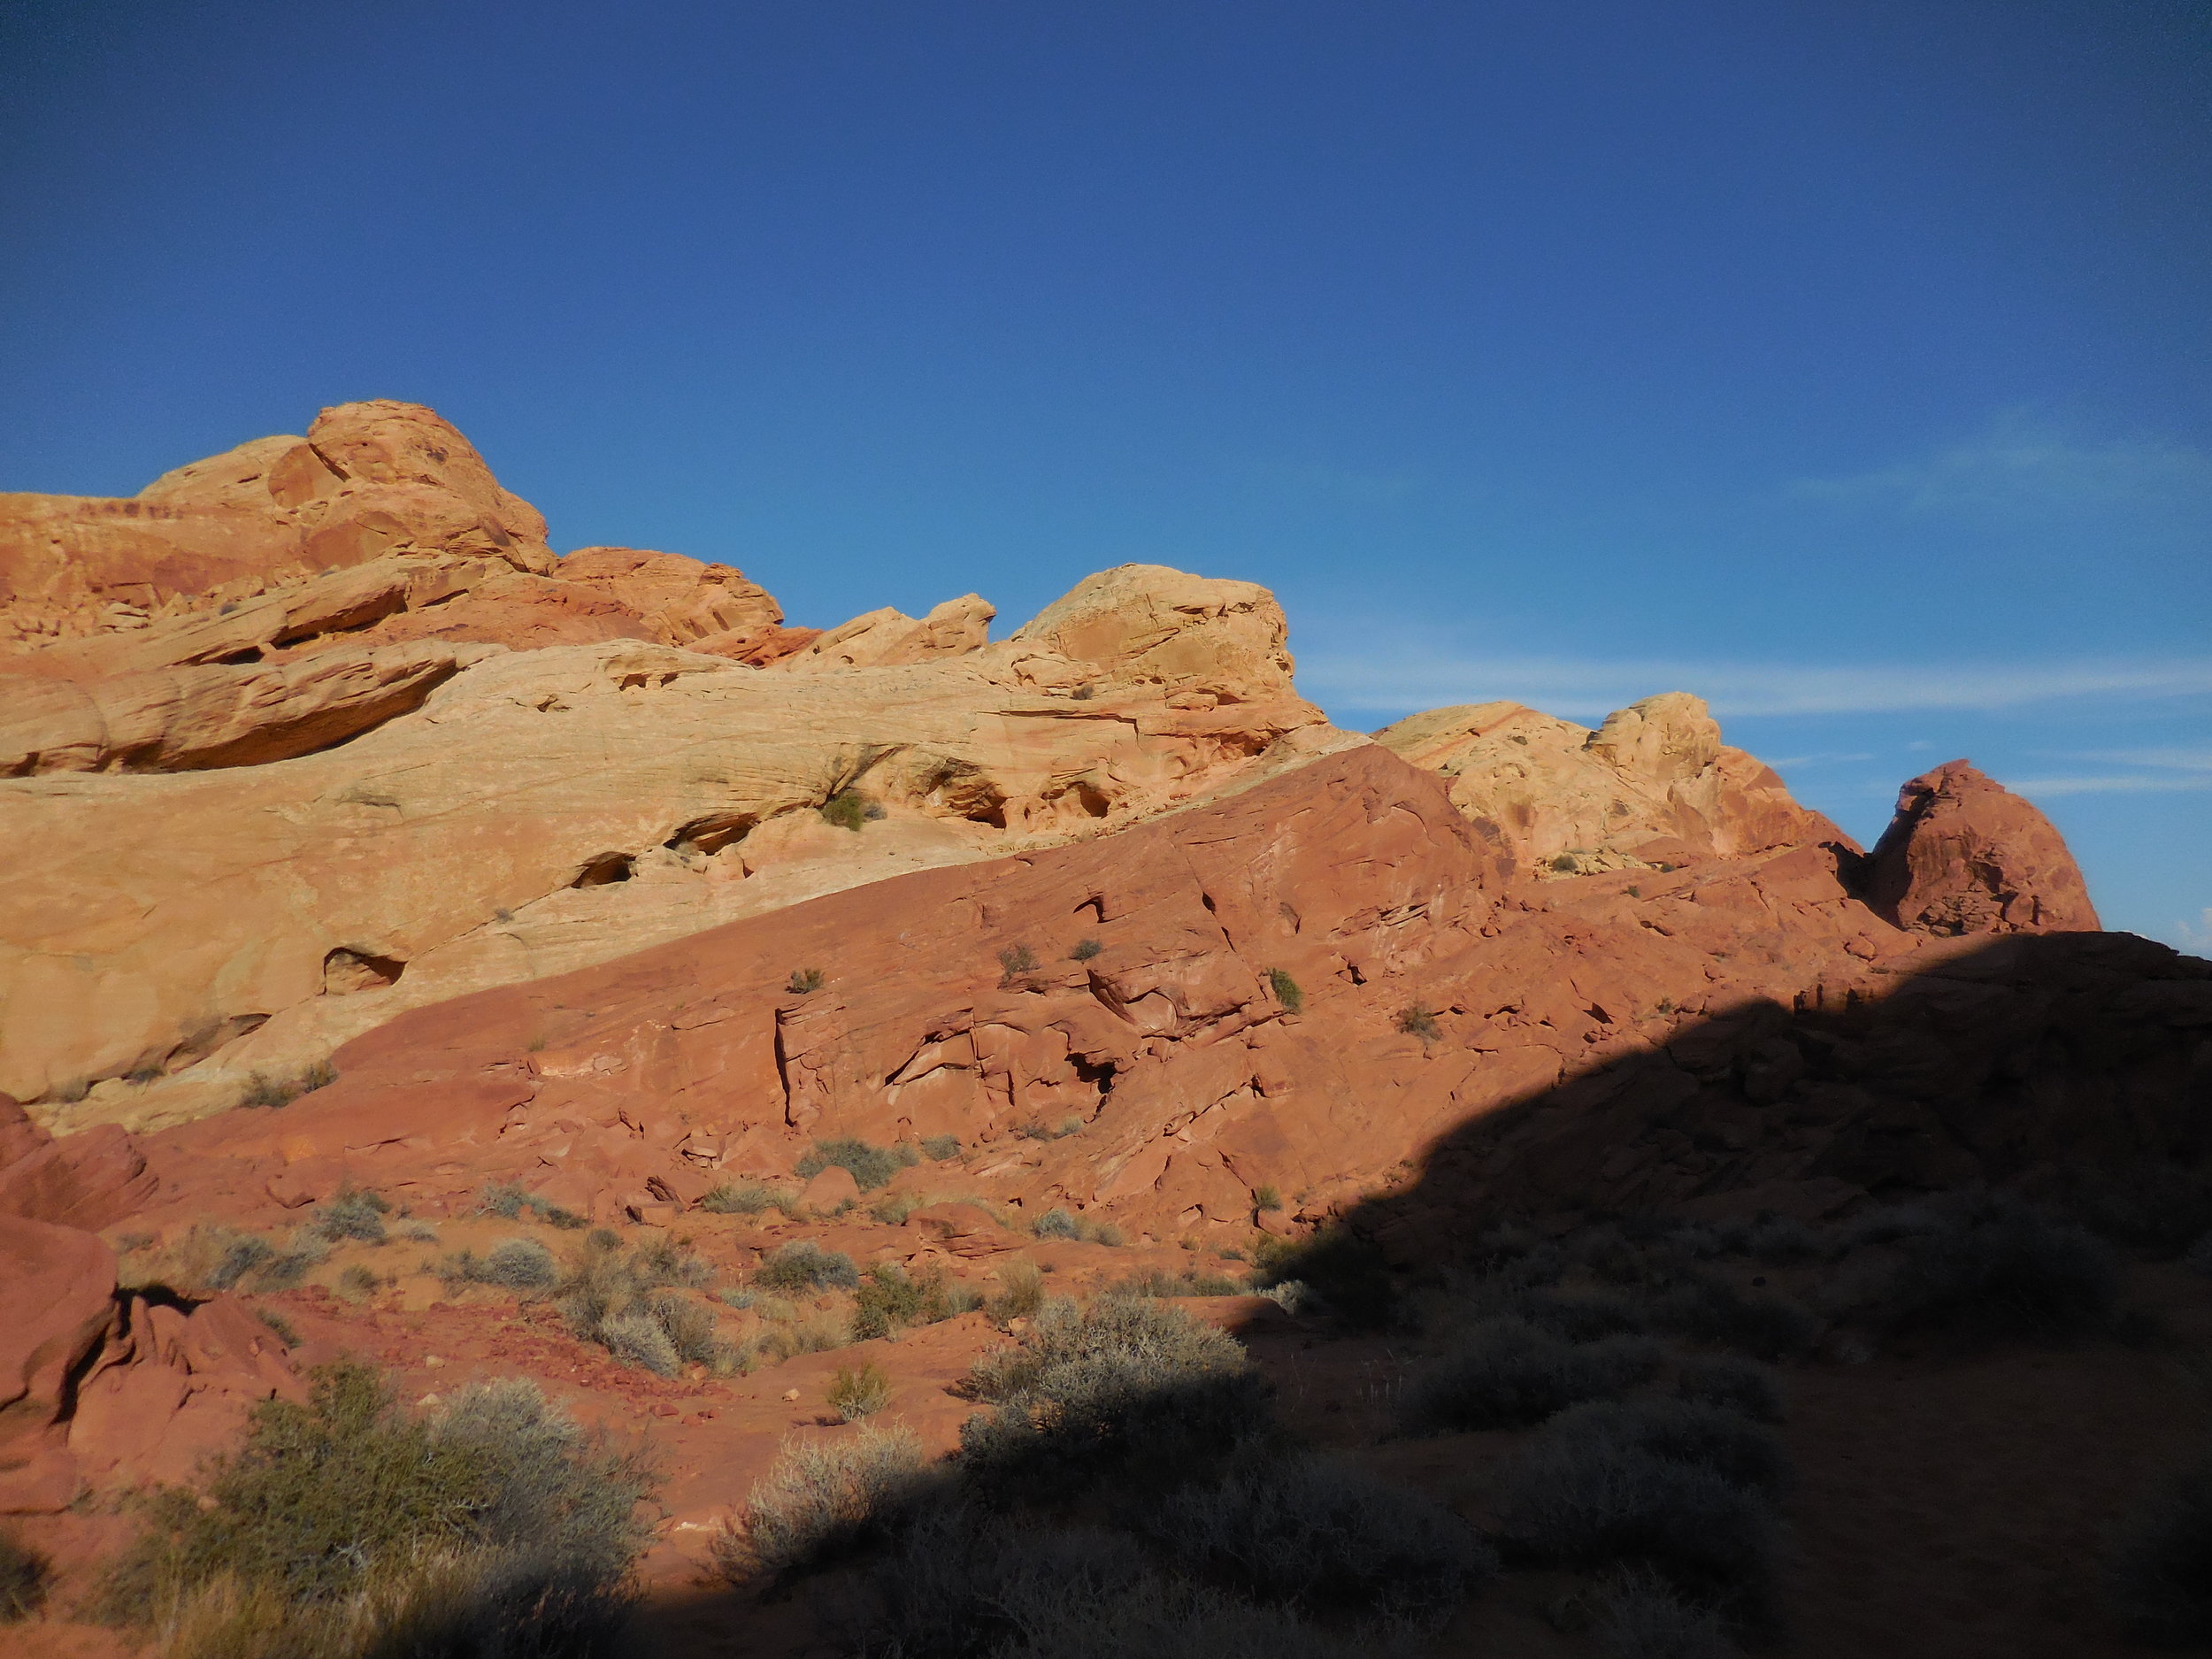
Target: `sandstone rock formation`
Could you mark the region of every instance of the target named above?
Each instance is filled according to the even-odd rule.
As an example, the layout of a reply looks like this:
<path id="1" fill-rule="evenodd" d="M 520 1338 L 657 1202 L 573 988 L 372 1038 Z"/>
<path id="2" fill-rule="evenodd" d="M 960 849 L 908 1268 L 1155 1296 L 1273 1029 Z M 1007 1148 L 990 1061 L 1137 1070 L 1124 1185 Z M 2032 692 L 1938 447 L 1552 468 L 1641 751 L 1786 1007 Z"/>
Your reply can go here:
<path id="1" fill-rule="evenodd" d="M 1449 708 L 1419 713 L 1377 733 L 1375 740 L 1412 763 L 1445 777 L 1455 804 L 1471 818 L 1492 823 L 1533 873 L 1567 875 L 1678 864 L 1702 856 L 1727 856 L 1824 841 L 1853 846 L 1830 821 L 1795 804 L 1779 777 L 1744 751 L 1726 747 L 1701 700 L 1670 692 L 1614 712 L 1596 732 L 1507 702 Z"/>
<path id="2" fill-rule="evenodd" d="M 1867 859 L 1860 882 L 1870 904 L 1898 925 L 1920 933 L 1948 936 L 2054 931 L 2096 931 L 2101 925 L 2078 869 L 2059 833 L 2036 808 L 1959 759 L 1909 781 L 1901 788 L 1894 818 Z"/>
<path id="3" fill-rule="evenodd" d="M 203 770 L 259 764 L 326 749 L 419 706 L 434 688 L 492 648 L 424 643 L 349 652 L 333 651 L 289 664 L 186 666 L 80 682 L 0 677 L 0 777 L 57 772 Z"/>
<path id="4" fill-rule="evenodd" d="M 772 665 L 785 672 L 816 672 L 826 668 L 901 665 L 975 652 L 987 643 L 988 625 L 997 612 L 979 595 L 972 594 L 940 603 L 918 621 L 890 607 L 869 612 L 819 634 L 799 649 L 777 658 Z"/>
<path id="5" fill-rule="evenodd" d="M 764 674 L 719 657 L 627 642 L 495 654 L 444 682 L 418 710 L 338 748 L 273 766 L 164 777 L 52 775 L 0 788 L 0 833 L 27 852 L 0 873 L 0 1084 L 69 1127 L 111 1115 L 140 1123 L 232 1104 L 263 1078 L 296 1076 L 342 1041 L 410 1005 L 580 964 L 896 871 L 972 859 L 1110 829 L 1345 742 L 1274 673 L 1257 685 L 1211 675 L 1243 695 L 1222 705 L 1123 674 L 1123 657 L 1086 663 L 1014 641 L 947 660 L 818 674 Z M 814 809 L 851 787 L 865 792 L 885 816 L 854 831 L 828 825 Z M 1162 606 L 1198 632 L 1216 625 L 1205 609 Z M 1210 585 L 1164 572 L 1156 579 L 1177 596 Z M 1281 634 L 1247 603 L 1238 626 Z M 57 1112 L 96 1082 L 104 1091 L 87 1109 Z M 1102 680 L 1122 689 L 1082 700 L 1068 690 Z M 380 964 L 366 987 L 349 975 L 359 963 Z M 1144 649 L 1173 652 L 1154 626 Z"/>
<path id="6" fill-rule="evenodd" d="M 272 584 L 405 551 L 495 558 L 522 569 L 546 571 L 553 565 L 543 520 L 532 507 L 499 487 L 479 455 L 450 425 L 419 405 L 373 401 L 326 409 L 303 437 L 264 438 L 164 475 L 130 500 L 19 495 L 0 495 L 0 639 L 33 642 L 134 630 L 166 617 L 257 595 Z"/>

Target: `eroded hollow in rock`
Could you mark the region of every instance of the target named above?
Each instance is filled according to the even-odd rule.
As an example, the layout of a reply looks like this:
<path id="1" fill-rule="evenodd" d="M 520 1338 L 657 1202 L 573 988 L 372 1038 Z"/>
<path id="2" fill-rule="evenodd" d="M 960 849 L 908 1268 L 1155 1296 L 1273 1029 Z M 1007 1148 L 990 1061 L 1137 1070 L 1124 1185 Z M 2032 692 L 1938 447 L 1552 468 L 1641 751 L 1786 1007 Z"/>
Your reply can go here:
<path id="1" fill-rule="evenodd" d="M 629 880 L 634 872 L 635 856 L 628 853 L 607 853 L 588 861 L 570 885 L 573 888 L 588 888 Z"/>
<path id="2" fill-rule="evenodd" d="M 402 959 L 340 947 L 328 952 L 324 960 L 323 986 L 325 995 L 342 995 L 385 987 L 398 981 L 406 965 Z"/>
<path id="3" fill-rule="evenodd" d="M 755 815 L 744 813 L 717 813 L 695 819 L 679 827 L 664 844 L 670 850 L 679 853 L 695 852 L 711 856 L 742 840 L 758 822 Z"/>

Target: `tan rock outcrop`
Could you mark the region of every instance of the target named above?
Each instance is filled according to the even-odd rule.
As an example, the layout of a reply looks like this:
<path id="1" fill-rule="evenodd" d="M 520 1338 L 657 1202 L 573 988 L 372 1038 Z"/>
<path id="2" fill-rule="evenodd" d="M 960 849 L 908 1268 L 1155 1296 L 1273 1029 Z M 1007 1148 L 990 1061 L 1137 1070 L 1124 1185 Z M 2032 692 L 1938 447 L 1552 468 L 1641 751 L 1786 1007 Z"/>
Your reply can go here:
<path id="1" fill-rule="evenodd" d="M 2060 834 L 2039 810 L 1960 759 L 1909 781 L 1901 788 L 1894 818 L 1866 860 L 1862 882 L 1868 902 L 1887 919 L 1918 933 L 1950 936 L 2026 932 L 2096 931 L 2101 926 L 2080 872 Z"/>
<path id="2" fill-rule="evenodd" d="M 1127 565 L 1090 577 L 1012 635 L 1009 643 L 1100 671 L 1097 680 L 1083 681 L 1099 693 L 1141 687 L 1156 689 L 1179 708 L 1294 697 L 1286 619 L 1270 591 L 1254 583 L 1192 576 L 1159 565 Z"/>
<path id="3" fill-rule="evenodd" d="M 553 563 L 541 516 L 497 484 L 478 454 L 449 424 L 422 406 L 381 401 L 324 410 L 304 437 L 263 438 L 165 475 L 132 499 L 0 495 L 0 641 L 26 644 L 137 630 L 165 618 L 256 595 L 270 587 L 404 551 L 494 558 L 518 568 L 544 571 Z"/>
<path id="4" fill-rule="evenodd" d="M 26 852 L 0 871 L 0 1083 L 58 1125 L 153 1120 L 231 1105 L 250 1087 L 296 1078 L 339 1042 L 420 1002 L 604 960 L 649 943 L 906 870 L 963 862 L 1110 830 L 1346 743 L 1269 668 L 1202 674 L 1236 695 L 1188 698 L 1124 672 L 1123 634 L 1100 627 L 1108 660 L 1087 663 L 1017 641 L 909 665 L 768 674 L 716 657 L 627 641 L 494 655 L 440 685 L 421 708 L 342 746 L 274 766 L 164 776 L 58 774 L 0 781 L 0 836 Z M 1144 649 L 1195 664 L 1206 642 L 1281 637 L 1281 616 L 1258 590 L 1167 573 L 1163 603 L 1117 572 L 1114 587 L 1147 613 Z M 826 823 L 815 808 L 851 787 L 883 811 L 856 831 Z M 1230 590 L 1234 620 L 1186 601 L 1193 591 Z M 1068 691 L 1119 676 L 1126 690 L 1078 699 Z M 1179 618 L 1197 642 L 1182 644 L 1156 618 Z"/>
<path id="5" fill-rule="evenodd" d="M 941 603 L 919 620 L 888 607 L 864 614 L 818 635 L 800 649 L 774 660 L 772 665 L 780 671 L 806 672 L 838 668 L 901 665 L 972 653 L 984 648 L 995 609 L 975 594 Z"/>
<path id="6" fill-rule="evenodd" d="M 1669 692 L 1614 712 L 1596 732 L 1509 702 L 1455 707 L 1419 713 L 1374 733 L 1377 741 L 1418 766 L 1442 775 L 1455 803 L 1471 818 L 1494 825 L 1525 865 L 1539 875 L 1646 868 L 1824 841 L 1852 845 L 1832 822 L 1794 803 L 1779 777 L 1753 757 L 1721 743 L 1718 726 L 1694 695 Z"/>
<path id="7" fill-rule="evenodd" d="M 426 643 L 359 652 L 334 651 L 285 664 L 188 666 L 81 682 L 0 677 L 0 775 L 105 771 L 145 772 L 200 770 L 257 764 L 324 749 L 419 706 L 435 687 L 491 648 Z"/>

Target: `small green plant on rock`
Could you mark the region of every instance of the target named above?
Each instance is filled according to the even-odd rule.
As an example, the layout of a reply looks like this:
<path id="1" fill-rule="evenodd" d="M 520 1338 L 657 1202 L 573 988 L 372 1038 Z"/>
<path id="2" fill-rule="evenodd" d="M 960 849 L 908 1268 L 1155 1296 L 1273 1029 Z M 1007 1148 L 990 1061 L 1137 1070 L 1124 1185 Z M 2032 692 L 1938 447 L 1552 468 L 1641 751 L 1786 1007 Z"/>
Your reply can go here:
<path id="1" fill-rule="evenodd" d="M 849 1172 L 862 1191 L 870 1191 L 887 1184 L 901 1170 L 918 1164 L 920 1156 L 913 1145 L 903 1143 L 889 1148 L 879 1148 L 856 1138 L 847 1137 L 817 1142 L 795 1166 L 800 1178 L 809 1180 L 828 1167 L 842 1167 Z"/>
<path id="2" fill-rule="evenodd" d="M 853 1425 L 881 1409 L 888 1402 L 892 1390 L 891 1379 L 879 1365 L 872 1361 L 857 1368 L 839 1368 L 826 1393 L 827 1402 L 843 1422 Z"/>
<path id="3" fill-rule="evenodd" d="M 1279 1190 L 1271 1183 L 1263 1182 L 1254 1190 L 1253 1200 L 1255 1211 L 1267 1213 L 1279 1210 L 1283 1207 Z"/>
<path id="4" fill-rule="evenodd" d="M 1437 1011 L 1419 1002 L 1411 1002 L 1402 1008 L 1396 1017 L 1396 1029 L 1402 1033 L 1417 1037 L 1425 1045 L 1440 1037 L 1441 1033 Z"/>
<path id="5" fill-rule="evenodd" d="M 807 995 L 821 988 L 825 981 L 825 972 L 819 968 L 795 969 L 786 983 L 786 993 L 796 995 Z"/>
<path id="6" fill-rule="evenodd" d="M 958 1136 L 949 1133 L 924 1136 L 919 1142 L 922 1152 L 933 1162 L 947 1162 L 960 1156 L 961 1145 Z"/>
<path id="7" fill-rule="evenodd" d="M 1268 971 L 1267 976 L 1271 992 L 1286 1012 L 1294 1015 L 1302 1012 L 1303 993 L 1294 979 L 1285 969 L 1274 968 Z"/>
<path id="8" fill-rule="evenodd" d="M 858 1272 L 850 1256 L 841 1252 L 826 1250 L 810 1240 L 799 1240 L 783 1245 L 765 1256 L 753 1274 L 756 1286 L 784 1293 L 819 1290 L 825 1288 L 856 1289 L 859 1282 Z"/>
<path id="9" fill-rule="evenodd" d="M 1070 959 L 1078 962 L 1087 962 L 1101 955 L 1104 948 L 1102 942 L 1095 938 L 1087 937 L 1077 943 L 1069 952 Z"/>
<path id="10" fill-rule="evenodd" d="M 12 1532 L 0 1532 L 0 1625 L 30 1617 L 43 1602 L 50 1573 L 50 1563 L 42 1554 L 18 1540 Z"/>
<path id="11" fill-rule="evenodd" d="M 1035 972 L 1040 964 L 1034 954 L 1026 944 L 1018 944 L 1002 949 L 998 953 L 998 960 L 1002 971 L 1000 984 L 1002 988 L 1010 986 L 1019 978 Z"/>
<path id="12" fill-rule="evenodd" d="M 834 826 L 855 832 L 860 831 L 865 822 L 879 820 L 886 816 L 885 809 L 856 788 L 849 787 L 834 794 L 819 810 L 824 821 Z"/>

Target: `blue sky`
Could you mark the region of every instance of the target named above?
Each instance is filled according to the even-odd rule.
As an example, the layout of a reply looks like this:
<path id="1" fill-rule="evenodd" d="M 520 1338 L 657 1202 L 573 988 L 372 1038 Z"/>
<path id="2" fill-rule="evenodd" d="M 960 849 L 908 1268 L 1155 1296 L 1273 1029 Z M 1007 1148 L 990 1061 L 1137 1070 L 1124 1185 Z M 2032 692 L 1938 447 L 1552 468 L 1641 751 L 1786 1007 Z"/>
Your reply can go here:
<path id="1" fill-rule="evenodd" d="M 810 623 L 980 590 L 1011 626 L 1092 569 L 1139 558 L 1266 582 L 1285 602 L 1309 695 L 1362 728 L 1432 704 L 1509 696 L 1582 718 L 1660 688 L 1696 690 L 1809 801 L 1870 838 L 1904 777 L 1962 753 L 2041 803 L 2073 841 L 2109 924 L 2212 949 L 2212 13 L 2191 0 L 1748 4 L 1035 3 L 285 6 L 16 0 L 0 31 L 0 488 L 128 494 L 164 469 L 359 396 L 411 397 L 446 412 L 551 522 L 556 543 L 656 546 L 740 565 Z"/>

